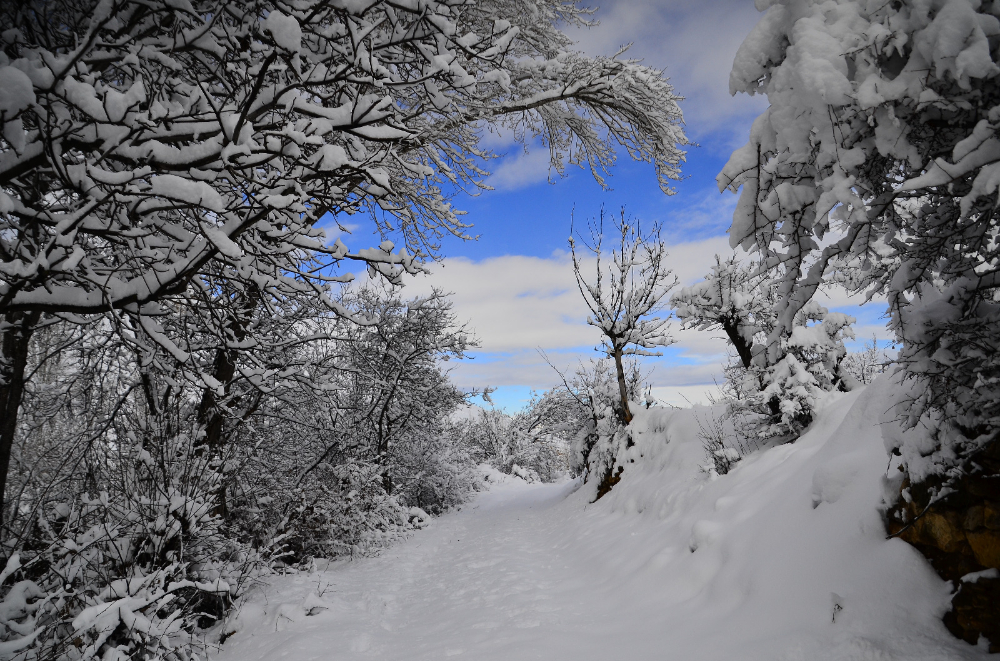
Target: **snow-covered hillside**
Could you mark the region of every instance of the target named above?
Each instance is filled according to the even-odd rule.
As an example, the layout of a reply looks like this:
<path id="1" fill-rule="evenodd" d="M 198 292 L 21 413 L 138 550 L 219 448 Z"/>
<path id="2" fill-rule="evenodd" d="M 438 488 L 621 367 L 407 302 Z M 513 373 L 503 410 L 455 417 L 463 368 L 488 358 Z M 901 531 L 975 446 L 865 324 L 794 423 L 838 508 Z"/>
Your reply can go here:
<path id="1" fill-rule="evenodd" d="M 984 658 L 986 653 L 953 638 L 940 622 L 952 587 L 939 579 L 915 549 L 900 540 L 886 540 L 878 509 L 886 457 L 877 421 L 889 402 L 884 383 L 829 399 L 809 431 L 796 442 L 746 458 L 726 476 L 709 476 L 699 467 L 706 462 L 698 432 L 698 418 L 710 416 L 710 409 L 653 409 L 636 412 L 637 438 L 621 482 L 602 500 L 591 504 L 592 486 L 571 482 L 544 486 L 493 473 L 493 487 L 463 509 L 444 516 L 378 558 L 333 564 L 328 570 L 277 577 L 247 600 L 229 627 L 235 633 L 225 644 L 217 661 L 340 659 L 428 660 L 455 657 L 479 661 L 531 659 L 826 660 L 941 660 Z"/>

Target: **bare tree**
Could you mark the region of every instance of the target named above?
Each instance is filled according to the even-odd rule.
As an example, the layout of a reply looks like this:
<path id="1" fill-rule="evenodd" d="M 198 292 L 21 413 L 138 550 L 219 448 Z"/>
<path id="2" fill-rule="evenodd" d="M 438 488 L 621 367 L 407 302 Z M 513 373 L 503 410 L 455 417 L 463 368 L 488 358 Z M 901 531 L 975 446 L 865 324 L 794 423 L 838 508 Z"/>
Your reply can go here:
<path id="1" fill-rule="evenodd" d="M 648 232 L 644 232 L 638 219 L 627 219 L 623 208 L 618 216 L 610 216 L 615 235 L 614 245 L 606 246 L 604 239 L 605 214 L 603 208 L 597 220 L 589 223 L 589 239 L 580 236 L 580 242 L 596 261 L 592 268 L 577 251 L 577 240 L 571 235 L 569 241 L 576 280 L 581 294 L 591 313 L 587 320 L 588 324 L 599 328 L 603 334 L 601 350 L 614 360 L 619 388 L 620 406 L 616 413 L 623 424 L 628 424 L 633 418 L 628 401 L 628 388 L 623 360 L 625 356 L 660 356 L 659 348 L 671 345 L 674 341 L 667 328 L 669 315 L 658 316 L 665 307 L 662 300 L 678 282 L 665 262 L 668 254 L 660 236 L 661 224 L 655 221 Z M 584 271 L 594 274 L 589 282 Z"/>

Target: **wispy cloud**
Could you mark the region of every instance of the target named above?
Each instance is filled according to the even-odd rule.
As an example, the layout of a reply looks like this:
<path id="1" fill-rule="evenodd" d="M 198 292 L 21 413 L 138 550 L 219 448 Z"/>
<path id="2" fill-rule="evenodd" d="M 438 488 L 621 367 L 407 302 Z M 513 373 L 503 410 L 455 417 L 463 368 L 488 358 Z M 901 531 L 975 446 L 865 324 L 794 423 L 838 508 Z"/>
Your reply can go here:
<path id="1" fill-rule="evenodd" d="M 633 43 L 628 55 L 643 59 L 647 65 L 665 69 L 676 91 L 687 100 L 682 104 L 690 136 L 699 141 L 709 138 L 723 148 L 731 148 L 743 143 L 750 120 L 767 105 L 762 99 L 754 99 L 741 95 L 735 98 L 729 95 L 729 73 L 738 48 L 760 16 L 753 3 L 745 0 L 618 0 L 604 3 L 597 15 L 601 25 L 591 29 L 575 30 L 570 33 L 578 42 L 581 49 L 591 54 L 608 54 L 625 44 Z"/>
<path id="2" fill-rule="evenodd" d="M 561 370 L 572 370 L 581 361 L 595 355 L 592 348 L 600 342 L 600 332 L 585 323 L 587 311 L 580 297 L 569 256 L 561 250 L 548 258 L 504 256 L 477 261 L 461 258 L 448 259 L 431 267 L 431 275 L 416 278 L 406 287 L 408 296 L 423 293 L 435 286 L 452 293 L 455 314 L 468 323 L 481 345 L 474 360 L 453 363 L 453 380 L 462 387 L 481 387 L 487 385 L 519 385 L 542 389 L 555 385 L 559 378 L 536 351 L 541 347 Z M 676 331 L 678 344 L 670 349 L 670 359 L 655 360 L 654 384 L 663 386 L 710 382 L 719 369 L 720 359 L 725 353 L 725 343 L 708 332 Z M 682 284 L 689 284 L 703 277 L 714 254 L 729 252 L 726 237 L 714 238 L 670 246 L 670 264 Z"/>
<path id="3" fill-rule="evenodd" d="M 548 181 L 550 172 L 550 159 L 548 150 L 540 145 L 535 145 L 528 151 L 523 150 L 519 145 L 515 145 L 509 154 L 497 161 L 493 161 L 489 166 L 493 172 L 486 183 L 498 190 L 515 190 Z"/>
<path id="4" fill-rule="evenodd" d="M 673 206 L 664 216 L 664 228 L 668 233 L 669 238 L 676 240 L 682 237 L 687 240 L 711 237 L 718 237 L 726 233 L 731 223 L 738 197 L 728 193 L 721 194 L 714 188 L 704 190 L 682 207 Z M 709 266 L 703 265 L 706 270 Z"/>

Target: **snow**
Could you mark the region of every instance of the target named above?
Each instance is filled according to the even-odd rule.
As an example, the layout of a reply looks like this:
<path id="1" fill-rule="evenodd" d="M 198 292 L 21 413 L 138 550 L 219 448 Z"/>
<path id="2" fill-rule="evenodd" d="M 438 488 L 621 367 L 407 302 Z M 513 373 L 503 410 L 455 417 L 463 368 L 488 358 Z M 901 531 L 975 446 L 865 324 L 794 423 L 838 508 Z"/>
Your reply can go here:
<path id="1" fill-rule="evenodd" d="M 270 32 L 277 46 L 295 54 L 299 54 L 303 35 L 301 27 L 295 18 L 282 13 L 273 9 L 262 22 L 262 27 Z"/>
<path id="2" fill-rule="evenodd" d="M 940 622 L 951 592 L 913 547 L 898 539 L 886 540 L 878 509 L 886 460 L 878 419 L 892 399 L 886 379 L 852 393 L 828 395 L 811 427 L 798 441 L 743 458 L 726 476 L 707 475 L 698 467 L 706 461 L 697 425 L 710 409 L 639 409 L 632 427 L 636 444 L 617 457 L 627 467 L 622 480 L 606 498 L 592 504 L 594 483 L 529 484 L 517 478 L 490 473 L 491 489 L 375 559 L 336 562 L 321 570 L 276 577 L 243 602 L 225 630 L 235 633 L 224 645 L 216 661 L 341 659 L 426 660 L 456 657 L 480 661 L 534 659 L 857 660 L 951 660 L 985 658 L 987 653 L 951 637 Z"/>
<path id="3" fill-rule="evenodd" d="M 23 72 L 11 66 L 2 66 L 0 70 L 0 90 L 4 90 L 0 97 L 0 121 L 6 122 L 12 119 L 19 113 L 35 103 L 36 99 L 30 78 Z"/>
<path id="4" fill-rule="evenodd" d="M 207 183 L 189 180 L 175 175 L 161 174 L 151 178 L 150 185 L 150 194 L 198 206 L 218 212 L 225 210 L 225 202 L 221 195 Z"/>

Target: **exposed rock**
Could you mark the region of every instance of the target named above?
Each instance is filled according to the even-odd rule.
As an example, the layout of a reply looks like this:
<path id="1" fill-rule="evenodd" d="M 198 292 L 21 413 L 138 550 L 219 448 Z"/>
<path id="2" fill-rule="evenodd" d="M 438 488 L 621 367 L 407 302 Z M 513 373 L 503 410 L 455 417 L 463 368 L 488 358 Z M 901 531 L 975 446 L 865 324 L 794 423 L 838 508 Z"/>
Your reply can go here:
<path id="1" fill-rule="evenodd" d="M 624 467 L 619 465 L 615 473 L 609 465 L 598 485 L 596 496 L 593 502 L 595 502 L 611 491 L 614 486 L 620 482 Z"/>
<path id="2" fill-rule="evenodd" d="M 985 567 L 1000 567 L 1000 532 L 982 529 L 984 530 L 970 531 L 966 533 L 967 538 L 977 561 Z"/>
<path id="3" fill-rule="evenodd" d="M 907 478 L 900 486 L 900 499 L 885 512 L 886 528 L 891 535 L 900 537 L 920 550 L 944 579 L 952 581 L 956 588 L 952 601 L 952 610 L 945 615 L 944 623 L 953 634 L 974 645 L 982 636 L 989 640 L 990 653 L 1000 653 L 1000 577 L 983 576 L 978 573 L 991 569 L 1000 570 L 1000 463 L 991 461 L 989 456 L 983 465 L 979 465 L 950 487 L 955 490 L 945 498 L 927 506 L 936 484 L 911 484 Z"/>
<path id="4" fill-rule="evenodd" d="M 990 530 L 1000 530 L 1000 508 L 990 505 L 984 506 L 983 521 L 983 525 Z"/>
<path id="5" fill-rule="evenodd" d="M 984 524 L 984 515 L 985 507 L 976 505 L 972 507 L 967 511 L 965 519 L 963 523 L 963 528 L 968 531 L 972 531 L 983 526 Z"/>
<path id="6" fill-rule="evenodd" d="M 922 540 L 926 539 L 930 543 L 946 553 L 957 553 L 961 551 L 966 538 L 957 512 L 949 511 L 942 512 L 928 511 L 915 525 Z"/>

